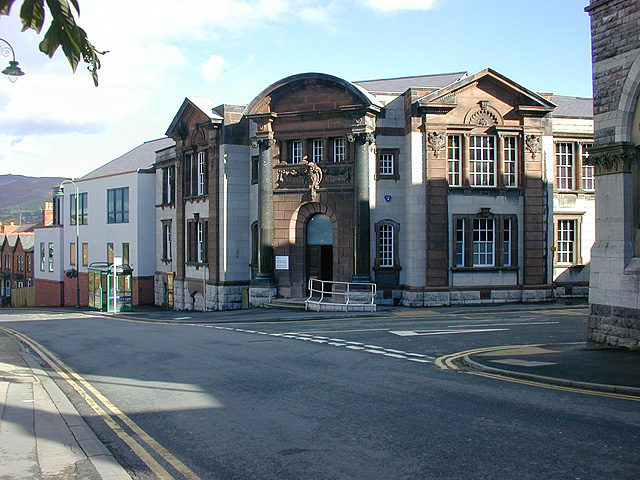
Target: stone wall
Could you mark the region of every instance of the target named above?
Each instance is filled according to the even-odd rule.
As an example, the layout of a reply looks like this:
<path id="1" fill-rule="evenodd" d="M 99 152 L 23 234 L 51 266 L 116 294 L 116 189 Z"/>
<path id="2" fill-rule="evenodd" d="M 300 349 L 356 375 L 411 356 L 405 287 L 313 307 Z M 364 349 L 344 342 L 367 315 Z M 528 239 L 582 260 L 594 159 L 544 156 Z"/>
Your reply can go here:
<path id="1" fill-rule="evenodd" d="M 633 140 L 638 128 L 638 118 L 634 118 L 640 90 L 640 4 L 635 0 L 593 0 L 586 10 L 591 15 L 594 99 L 595 145 L 591 151 L 589 161 L 596 168 L 596 241 L 592 250 L 590 285 L 590 299 L 591 307 L 587 337 L 589 341 L 607 346 L 630 348 L 640 346 L 640 252 L 634 248 L 634 239 L 639 223 L 637 203 L 638 193 L 638 149 Z"/>

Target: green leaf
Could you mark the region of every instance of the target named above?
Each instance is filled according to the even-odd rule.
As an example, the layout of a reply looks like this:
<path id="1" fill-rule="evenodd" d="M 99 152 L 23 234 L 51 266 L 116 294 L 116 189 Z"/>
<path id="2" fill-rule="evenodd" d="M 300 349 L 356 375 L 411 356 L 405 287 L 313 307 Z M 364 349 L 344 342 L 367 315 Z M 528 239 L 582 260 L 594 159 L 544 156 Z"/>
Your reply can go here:
<path id="1" fill-rule="evenodd" d="M 9 15 L 11 7 L 14 2 L 14 0 L 0 0 L 0 15 Z"/>
<path id="2" fill-rule="evenodd" d="M 24 0 L 21 10 L 20 15 L 22 21 L 23 27 L 22 31 L 26 31 L 28 29 L 32 29 L 39 33 L 40 33 L 43 25 L 45 16 L 44 5 L 44 0 Z"/>

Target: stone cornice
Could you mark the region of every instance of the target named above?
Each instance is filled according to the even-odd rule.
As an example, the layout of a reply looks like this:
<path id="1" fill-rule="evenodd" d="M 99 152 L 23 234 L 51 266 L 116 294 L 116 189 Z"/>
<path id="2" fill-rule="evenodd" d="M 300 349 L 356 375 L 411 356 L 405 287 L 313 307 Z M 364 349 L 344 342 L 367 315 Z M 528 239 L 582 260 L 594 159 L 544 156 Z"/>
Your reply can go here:
<path id="1" fill-rule="evenodd" d="M 588 165 L 595 166 L 596 175 L 600 175 L 620 173 L 630 173 L 632 163 L 636 158 L 637 154 L 637 150 L 634 144 L 629 142 L 617 142 L 604 145 L 598 145 L 589 149 L 589 156 L 585 162 Z"/>

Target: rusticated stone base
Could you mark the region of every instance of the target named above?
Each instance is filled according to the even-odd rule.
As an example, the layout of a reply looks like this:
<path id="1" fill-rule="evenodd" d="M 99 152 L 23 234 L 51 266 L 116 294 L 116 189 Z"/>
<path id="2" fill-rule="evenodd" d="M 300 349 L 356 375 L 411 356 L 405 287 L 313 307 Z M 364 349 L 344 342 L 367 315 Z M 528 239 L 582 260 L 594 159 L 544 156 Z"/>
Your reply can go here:
<path id="1" fill-rule="evenodd" d="M 276 298 L 277 292 L 276 287 L 267 287 L 249 286 L 249 303 L 251 307 L 261 307 Z"/>
<path id="2" fill-rule="evenodd" d="M 402 300 L 402 305 L 412 307 L 428 307 L 458 305 L 468 305 L 499 304 L 521 302 L 529 303 L 550 301 L 553 300 L 553 293 L 551 288 L 535 289 L 536 290 L 506 289 L 460 290 L 442 291 L 426 291 L 422 292 L 412 291 L 403 291 Z"/>
<path id="3" fill-rule="evenodd" d="M 640 347 L 640 309 L 628 308 L 596 304 L 591 304 L 591 308 L 588 322 L 587 341 L 608 347 L 625 348 L 635 348 Z"/>

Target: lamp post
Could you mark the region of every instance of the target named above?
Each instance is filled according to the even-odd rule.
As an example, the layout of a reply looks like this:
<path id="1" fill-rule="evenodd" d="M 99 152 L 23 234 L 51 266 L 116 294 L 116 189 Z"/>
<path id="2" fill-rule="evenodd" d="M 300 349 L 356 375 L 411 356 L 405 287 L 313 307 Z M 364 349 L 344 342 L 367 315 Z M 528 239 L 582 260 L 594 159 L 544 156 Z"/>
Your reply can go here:
<path id="1" fill-rule="evenodd" d="M 1 38 L 0 37 L 0 41 L 7 45 L 0 48 L 0 52 L 3 56 L 7 57 L 11 56 L 12 60 L 9 61 L 9 65 L 1 72 L 7 76 L 9 80 L 13 83 L 21 76 L 25 74 L 19 67 L 15 57 L 15 52 L 13 48 L 9 42 Z"/>
<path id="2" fill-rule="evenodd" d="M 75 215 L 76 237 L 75 247 L 76 285 L 76 308 L 80 308 L 80 296 L 79 273 L 79 188 L 73 180 L 64 180 L 59 186 L 55 196 L 64 197 L 63 185 L 67 184 L 71 184 L 74 186 L 75 202 Z"/>

